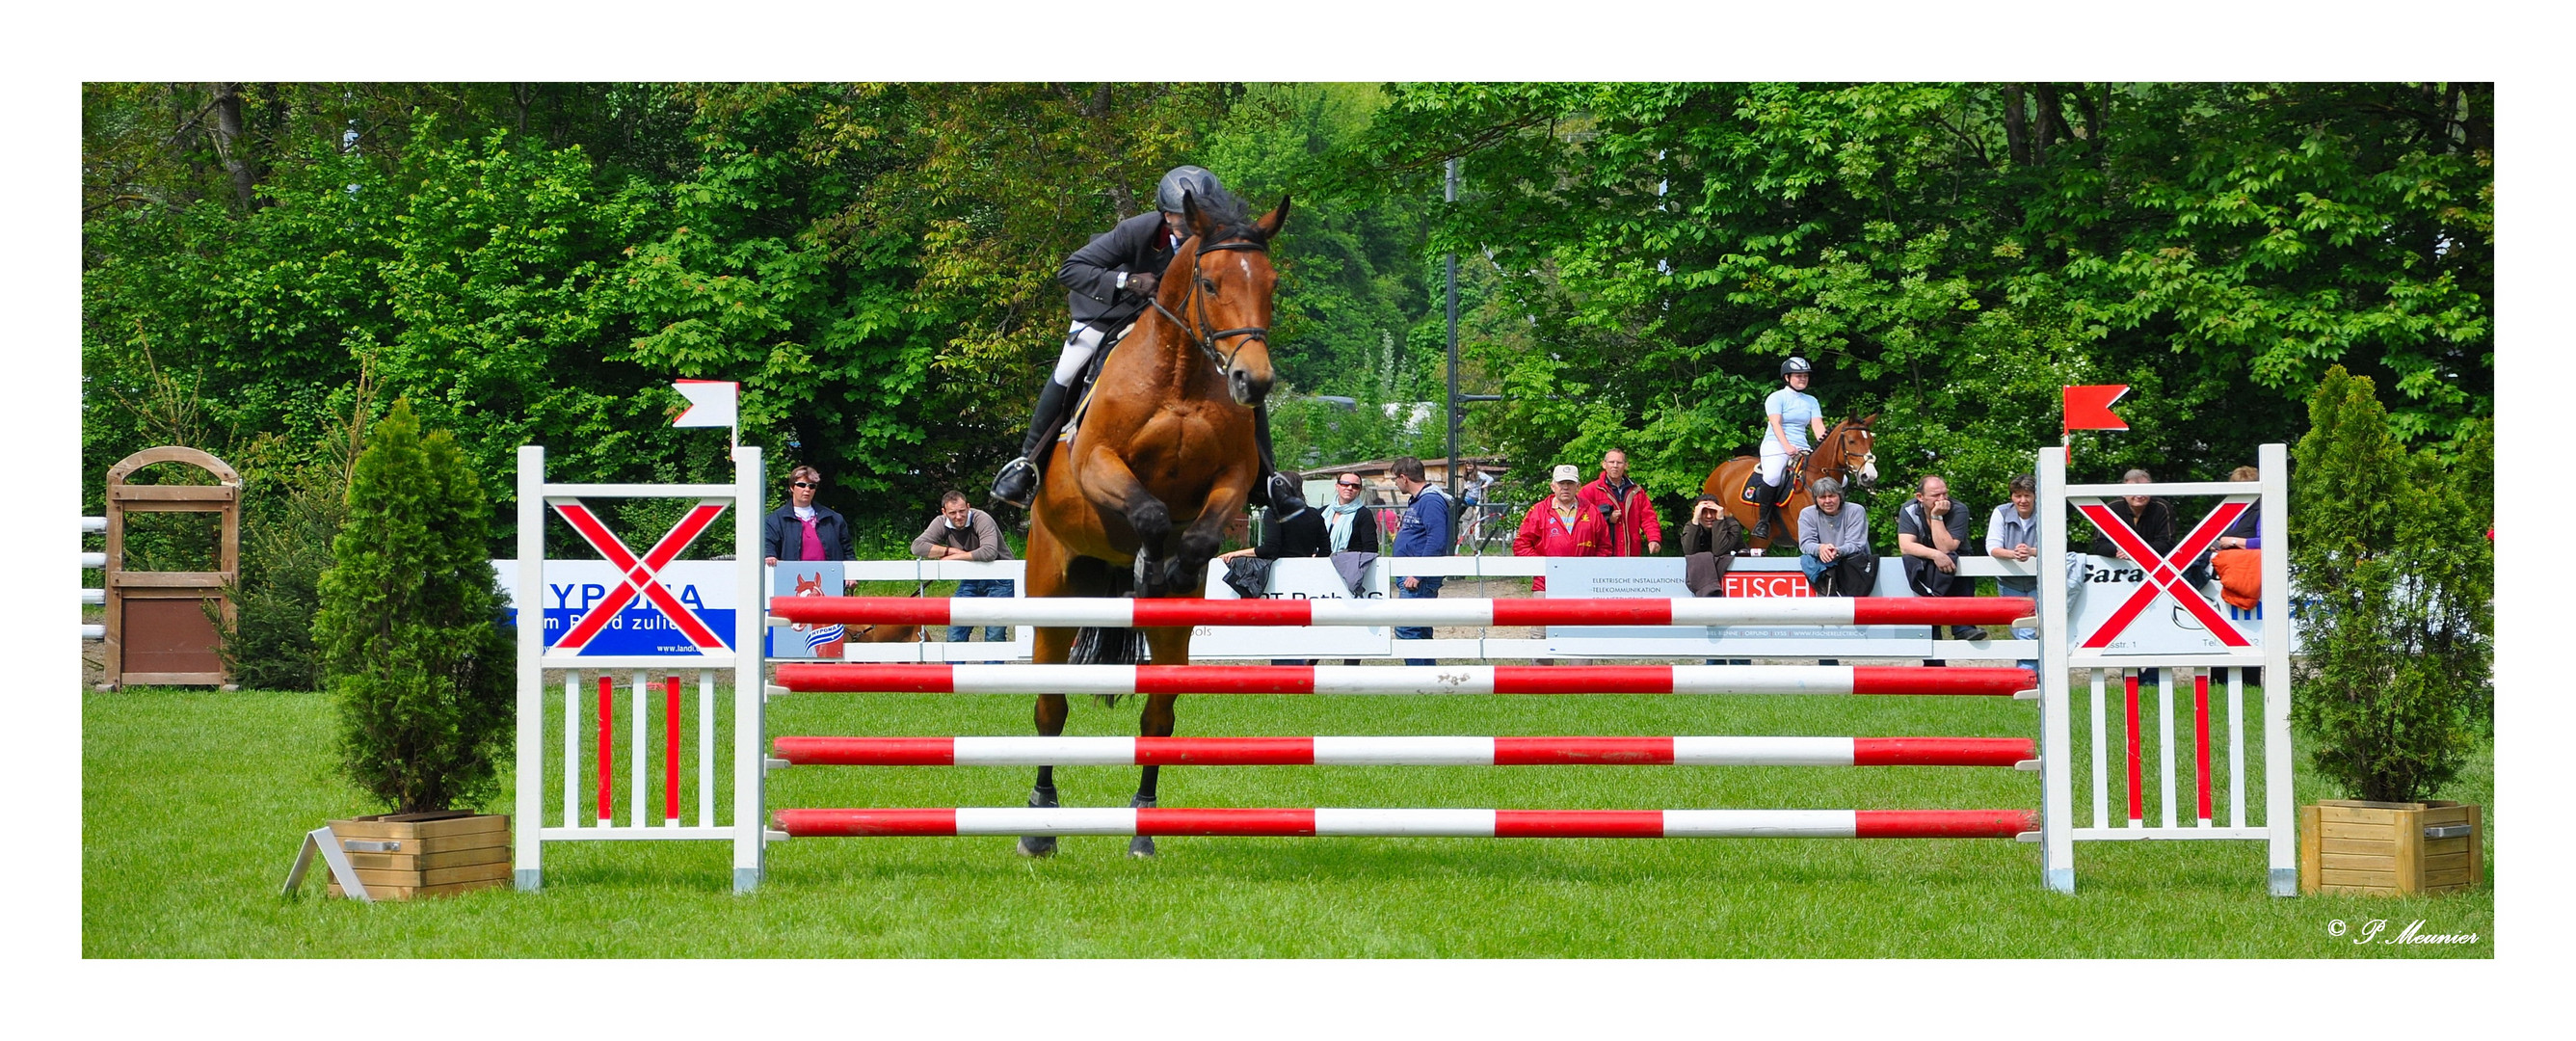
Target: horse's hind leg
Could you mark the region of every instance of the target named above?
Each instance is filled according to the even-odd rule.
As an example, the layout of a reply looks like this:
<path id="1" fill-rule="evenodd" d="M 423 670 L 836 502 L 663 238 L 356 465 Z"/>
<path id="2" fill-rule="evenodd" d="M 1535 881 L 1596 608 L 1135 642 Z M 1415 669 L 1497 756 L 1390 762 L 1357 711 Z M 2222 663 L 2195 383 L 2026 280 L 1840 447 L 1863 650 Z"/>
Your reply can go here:
<path id="1" fill-rule="evenodd" d="M 1069 714 L 1067 697 L 1061 693 L 1045 693 L 1036 696 L 1034 719 L 1039 736 L 1054 737 L 1063 734 Z M 1034 630 L 1033 659 L 1040 664 L 1060 664 L 1067 660 L 1074 629 L 1040 627 Z M 1051 808 L 1059 805 L 1051 764 L 1039 767 L 1028 805 L 1034 808 Z M 1016 851 L 1025 856 L 1044 857 L 1055 853 L 1058 840 L 1053 836 L 1021 836 Z"/>
<path id="2" fill-rule="evenodd" d="M 1066 695 L 1059 693 L 1038 695 L 1035 710 L 1035 721 L 1039 736 L 1056 737 L 1063 733 L 1069 713 Z M 1027 805 L 1033 808 L 1052 808 L 1060 805 L 1050 764 L 1038 767 L 1035 783 Z M 1057 849 L 1057 837 L 1048 836 L 1020 836 L 1016 851 L 1025 857 L 1050 857 Z"/>
<path id="3" fill-rule="evenodd" d="M 1153 694 L 1148 696 L 1140 720 L 1139 734 L 1146 737 L 1171 737 L 1176 730 L 1176 717 L 1173 707 L 1177 694 Z M 1139 787 L 1130 805 L 1136 809 L 1156 807 L 1159 765 L 1148 765 L 1141 768 Z M 1155 841 L 1151 835 L 1139 834 L 1131 838 L 1128 854 L 1135 857 L 1151 857 L 1156 855 Z"/>
<path id="4" fill-rule="evenodd" d="M 1188 660 L 1188 643 L 1192 630 L 1185 628 L 1157 628 L 1143 631 L 1152 651 L 1151 661 L 1159 665 L 1186 664 Z M 1175 693 L 1148 694 L 1140 720 L 1139 734 L 1146 737 L 1171 737 L 1176 731 Z M 1139 787 L 1130 805 L 1136 808 L 1150 808 L 1156 806 L 1159 766 L 1148 765 L 1141 768 Z M 1152 836 L 1139 834 L 1130 840 L 1129 854 L 1136 857 L 1153 857 L 1157 852 Z"/>

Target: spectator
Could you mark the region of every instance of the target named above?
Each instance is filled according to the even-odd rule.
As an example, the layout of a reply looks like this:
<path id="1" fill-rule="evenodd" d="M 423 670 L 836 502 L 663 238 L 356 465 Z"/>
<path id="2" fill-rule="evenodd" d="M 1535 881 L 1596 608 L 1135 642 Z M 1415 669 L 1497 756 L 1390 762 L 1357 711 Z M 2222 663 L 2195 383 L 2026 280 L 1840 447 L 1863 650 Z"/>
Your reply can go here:
<path id="1" fill-rule="evenodd" d="M 1703 493 L 1695 500 L 1689 521 L 1681 526 L 1678 536 L 1680 552 L 1684 557 L 1705 551 L 1730 557 L 1742 550 L 1742 530 L 1740 524 L 1734 525 L 1731 533 L 1721 535 L 1721 529 L 1731 523 L 1719 496 Z"/>
<path id="2" fill-rule="evenodd" d="M 1334 501 L 1317 512 L 1327 534 L 1329 549 L 1331 553 L 1350 552 L 1378 553 L 1380 544 L 1377 521 L 1362 498 L 1363 481 L 1357 474 L 1346 473 L 1336 477 Z"/>
<path id="3" fill-rule="evenodd" d="M 1556 466 L 1553 476 L 1554 495 L 1533 505 L 1524 516 L 1512 544 L 1512 555 L 1526 557 L 1612 557 L 1609 522 L 1582 501 L 1579 471 L 1571 464 Z M 1546 592 L 1546 579 L 1542 576 L 1533 578 L 1533 591 L 1542 597 Z"/>
<path id="4" fill-rule="evenodd" d="M 1487 493 L 1496 478 L 1482 472 L 1479 464 L 1471 461 L 1461 463 L 1460 505 L 1482 505 L 1488 501 Z"/>
<path id="5" fill-rule="evenodd" d="M 842 561 L 852 559 L 851 531 L 845 519 L 836 512 L 813 502 L 822 482 L 818 470 L 801 464 L 790 471 L 789 502 L 763 518 L 763 565 L 774 566 L 780 561 Z"/>
<path id="6" fill-rule="evenodd" d="M 984 511 L 971 507 L 962 492 L 951 490 L 942 495 L 940 512 L 911 543 L 911 551 L 921 559 L 986 562 L 1013 559 L 996 522 Z M 1016 593 L 1012 579 L 960 579 L 955 598 L 1014 597 Z M 987 626 L 984 630 L 985 642 L 1006 642 L 1010 640 L 1009 626 Z M 953 625 L 948 628 L 948 641 L 954 643 L 968 642 L 973 626 Z"/>
<path id="7" fill-rule="evenodd" d="M 1711 553 L 1718 564 L 1742 551 L 1744 533 L 1741 525 L 1726 514 L 1719 496 L 1703 494 L 1694 502 L 1690 519 L 1681 526 L 1678 536 L 1679 550 L 1685 561 L 1686 574 L 1690 573 L 1690 558 L 1699 553 Z M 1750 665 L 1751 659 L 1706 659 L 1705 664 Z M 1716 581 L 1723 583 L 1723 568 L 1717 568 Z M 1695 587 L 1694 595 L 1716 595 L 1704 594 Z"/>
<path id="8" fill-rule="evenodd" d="M 2241 513 L 2220 537 L 2216 545 L 2216 549 L 2261 549 L 2259 530 L 2260 510 L 2259 503 Z M 2234 482 L 2254 482 L 2259 480 L 2259 469 L 2252 466 L 2240 466 L 2231 471 L 2228 480 Z"/>
<path id="9" fill-rule="evenodd" d="M 2145 495 L 2132 495 L 2108 504 L 2112 512 L 2117 515 L 2152 549 L 2161 554 L 2170 553 L 2176 544 L 2172 508 L 2164 500 Z M 2107 534 L 2097 534 L 2087 548 L 2093 556 L 2112 557 L 2132 563 L 2138 563 L 2111 541 Z M 2123 483 L 2140 484 L 2153 482 L 2151 476 L 2142 469 L 2131 469 L 2124 474 Z"/>
<path id="10" fill-rule="evenodd" d="M 1580 498 L 1606 521 L 1611 535 L 1610 556 L 1635 556 L 1659 553 L 1662 529 L 1659 516 L 1648 494 L 1636 483 L 1628 479 L 1628 464 L 1625 451 L 1614 448 L 1605 453 L 1601 465 L 1601 476 L 1581 490 Z"/>
<path id="11" fill-rule="evenodd" d="M 1301 503 L 1293 510 L 1266 523 L 1259 545 L 1222 554 L 1219 559 L 1230 559 L 1252 555 L 1265 560 L 1288 558 L 1329 557 L 1333 551 L 1328 530 L 1322 513 Z M 1294 470 L 1281 470 L 1280 475 L 1293 485 L 1303 480 Z M 1346 495 L 1355 495 L 1355 484 L 1339 490 Z"/>
<path id="12" fill-rule="evenodd" d="M 2008 501 L 1997 506 L 1990 518 L 1985 543 L 1988 556 L 2001 560 L 2029 561 L 2037 558 L 2040 537 L 2036 508 L 2036 475 L 2025 473 L 2010 480 Z M 2007 596 L 2036 598 L 2036 578 L 2006 575 L 1997 577 L 1998 591 Z M 2016 627 L 2011 632 L 2015 640 L 2028 640 L 2037 638 L 2037 629 Z M 2023 659 L 2016 662 L 2019 667 L 2037 669 L 2037 660 Z"/>
<path id="13" fill-rule="evenodd" d="M 2106 504 L 2151 549 L 2160 555 L 2170 554 L 2177 543 L 2171 506 L 2163 500 L 2147 495 L 2134 495 Z M 2097 534 L 2087 548 L 2093 556 L 2112 557 L 2133 564 L 2141 564 L 2104 534 Z M 2148 472 L 2142 469 L 2130 469 L 2123 474 L 2122 483 L 2145 484 L 2154 482 Z M 2160 681 L 2160 669 L 2150 667 L 2138 671 L 2141 684 L 2152 684 Z"/>
<path id="14" fill-rule="evenodd" d="M 1259 545 L 1219 555 L 1220 560 L 1250 556 L 1273 561 L 1285 558 L 1312 558 L 1329 557 L 1332 553 L 1330 534 L 1321 513 L 1299 501 L 1294 508 L 1274 517 L 1266 524 Z M 1313 665 L 1314 659 L 1271 659 L 1273 665 Z M 1291 470 L 1281 470 L 1280 475 L 1289 484 L 1302 486 L 1302 476 Z M 1354 494 L 1347 489 L 1342 489 L 1344 495 Z M 1274 507 L 1274 515 L 1284 512 Z"/>
<path id="15" fill-rule="evenodd" d="M 1876 559 L 1868 546 L 1868 526 L 1865 508 L 1844 503 L 1842 482 L 1833 478 L 1819 478 L 1810 484 L 1815 503 L 1801 512 L 1797 522 L 1802 569 L 1817 595 L 1868 596 L 1875 585 Z"/>
<path id="16" fill-rule="evenodd" d="M 1424 480 L 1424 466 L 1419 458 L 1401 455 L 1390 462 L 1391 475 L 1399 490 L 1413 499 L 1403 514 L 1393 541 L 1393 557 L 1446 557 L 1454 538 L 1451 504 L 1447 495 Z M 1444 577 L 1407 575 L 1402 578 L 1399 598 L 1437 598 Z M 1426 640 L 1432 638 L 1432 627 L 1406 626 L 1393 629 L 1397 640 Z M 1432 659 L 1407 658 L 1407 665 L 1436 665 Z"/>
<path id="17" fill-rule="evenodd" d="M 1958 558 L 1968 547 L 1971 521 L 1969 507 L 1951 500 L 1945 478 L 1927 474 L 1918 481 L 1918 494 L 1900 508 L 1897 523 L 1897 541 L 1909 586 L 1916 595 L 1926 597 L 1973 597 L 1974 580 L 1958 573 Z M 1962 640 L 1984 640 L 1988 633 L 1980 626 L 1951 626 L 1951 637 Z M 1936 659 L 1926 664 L 1943 664 Z"/>

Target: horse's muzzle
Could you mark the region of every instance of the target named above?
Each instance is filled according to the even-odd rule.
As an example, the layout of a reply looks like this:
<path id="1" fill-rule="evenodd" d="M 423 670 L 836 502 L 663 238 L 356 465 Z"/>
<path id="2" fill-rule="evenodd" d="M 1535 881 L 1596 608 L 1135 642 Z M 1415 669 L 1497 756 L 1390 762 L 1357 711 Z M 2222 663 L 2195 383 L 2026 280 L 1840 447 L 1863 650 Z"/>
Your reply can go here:
<path id="1" fill-rule="evenodd" d="M 1236 403 L 1247 406 L 1253 406 L 1262 402 L 1274 381 L 1268 376 L 1256 376 L 1246 367 L 1237 367 L 1227 373 L 1227 384 L 1230 395 Z"/>

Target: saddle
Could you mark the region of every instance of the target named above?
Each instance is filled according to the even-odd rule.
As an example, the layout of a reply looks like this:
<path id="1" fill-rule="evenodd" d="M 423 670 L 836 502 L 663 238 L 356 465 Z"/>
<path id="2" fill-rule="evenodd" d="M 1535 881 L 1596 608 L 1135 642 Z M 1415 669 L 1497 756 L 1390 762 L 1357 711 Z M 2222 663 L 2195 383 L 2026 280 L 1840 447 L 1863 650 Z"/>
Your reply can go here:
<path id="1" fill-rule="evenodd" d="M 1069 444 L 1085 418 L 1096 384 L 1096 380 L 1109 356 L 1133 327 L 1132 321 L 1106 333 L 1101 346 L 1082 370 L 1073 387 L 1074 401 L 1056 437 L 1058 443 Z"/>
<path id="2" fill-rule="evenodd" d="M 1792 496 L 1807 486 L 1805 471 L 1807 462 L 1814 457 L 1811 453 L 1802 459 L 1794 460 L 1788 468 L 1774 500 L 1767 505 L 1784 506 Z M 1758 464 L 1748 476 L 1746 484 L 1740 493 L 1741 501 L 1758 507 L 1764 505 L 1763 494 L 1771 488 L 1763 481 Z"/>

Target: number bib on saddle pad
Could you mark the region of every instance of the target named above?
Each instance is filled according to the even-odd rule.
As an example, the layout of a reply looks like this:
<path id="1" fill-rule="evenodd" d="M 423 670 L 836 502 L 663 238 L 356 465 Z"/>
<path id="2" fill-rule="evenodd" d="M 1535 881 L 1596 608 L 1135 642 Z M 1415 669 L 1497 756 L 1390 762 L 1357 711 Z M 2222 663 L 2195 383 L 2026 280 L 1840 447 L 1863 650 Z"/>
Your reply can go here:
<path id="1" fill-rule="evenodd" d="M 1785 504 L 1790 497 L 1805 486 L 1802 462 L 1795 462 L 1788 468 L 1773 505 Z M 1763 482 L 1760 466 L 1756 465 L 1748 476 L 1746 483 L 1739 496 L 1742 502 L 1758 506 L 1763 504 L 1762 494 L 1770 487 Z"/>

